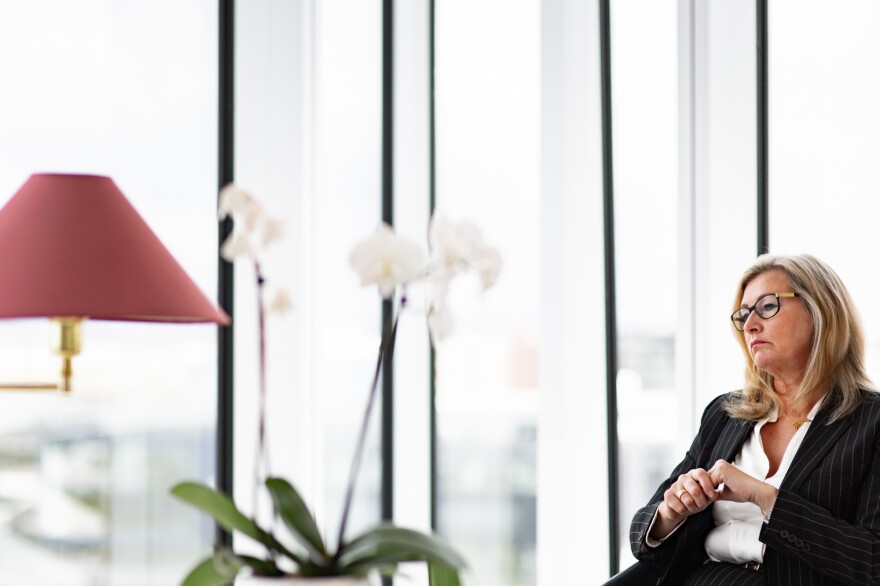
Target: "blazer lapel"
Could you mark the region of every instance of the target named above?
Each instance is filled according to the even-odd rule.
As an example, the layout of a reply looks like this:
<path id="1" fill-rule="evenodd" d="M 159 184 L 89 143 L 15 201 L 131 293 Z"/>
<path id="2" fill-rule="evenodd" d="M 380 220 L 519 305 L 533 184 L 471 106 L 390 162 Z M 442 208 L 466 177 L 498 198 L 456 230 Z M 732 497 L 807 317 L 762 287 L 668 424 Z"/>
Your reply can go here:
<path id="1" fill-rule="evenodd" d="M 750 422 L 728 418 L 722 431 L 712 451 L 709 460 L 704 464 L 708 470 L 719 458 L 733 463 L 748 435 L 754 428 L 755 422 Z"/>
<path id="2" fill-rule="evenodd" d="M 823 459 L 828 452 L 836 443 L 839 437 L 852 424 L 852 415 L 826 426 L 830 410 L 823 406 L 810 426 L 800 446 L 780 487 L 788 490 L 797 491 L 806 480 L 812 471 Z"/>

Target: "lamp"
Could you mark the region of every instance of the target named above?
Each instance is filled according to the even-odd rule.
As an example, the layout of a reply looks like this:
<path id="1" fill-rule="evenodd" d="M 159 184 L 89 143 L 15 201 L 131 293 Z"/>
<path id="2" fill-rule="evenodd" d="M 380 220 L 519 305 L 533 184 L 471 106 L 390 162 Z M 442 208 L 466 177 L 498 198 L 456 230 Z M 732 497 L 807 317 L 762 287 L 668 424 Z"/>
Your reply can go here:
<path id="1" fill-rule="evenodd" d="M 0 211 L 0 318 L 49 317 L 56 326 L 55 352 L 63 358 L 61 384 L 1 384 L 0 389 L 53 389 L 70 390 L 71 358 L 80 352 L 80 329 L 83 319 L 157 322 L 212 323 L 229 324 L 229 317 L 206 298 L 159 240 L 109 177 L 92 175 L 52 174 L 33 174 Z"/>

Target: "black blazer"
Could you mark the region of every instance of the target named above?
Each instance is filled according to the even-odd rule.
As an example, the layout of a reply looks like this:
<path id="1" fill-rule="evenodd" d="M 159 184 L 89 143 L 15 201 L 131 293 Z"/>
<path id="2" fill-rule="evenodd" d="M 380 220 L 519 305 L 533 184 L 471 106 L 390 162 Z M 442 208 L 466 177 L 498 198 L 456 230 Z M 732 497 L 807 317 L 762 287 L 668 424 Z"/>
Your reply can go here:
<path id="1" fill-rule="evenodd" d="M 853 585 L 880 584 L 880 420 L 880 394 L 862 390 L 863 404 L 852 414 L 827 426 L 830 405 L 823 405 L 810 427 L 782 483 L 769 523 L 763 526 L 759 539 L 766 545 L 763 570 L 766 585 Z M 722 408 L 723 395 L 714 400 L 705 410 L 698 434 L 684 458 L 645 506 L 636 513 L 631 526 L 630 539 L 633 554 L 644 563 L 665 568 L 665 574 L 656 584 L 678 585 L 707 558 L 704 546 L 705 537 L 714 526 L 711 507 L 686 519 L 682 527 L 657 548 L 646 547 L 645 536 L 665 491 L 680 475 L 695 467 L 708 469 L 719 459 L 733 461 L 755 423 L 730 418 Z"/>

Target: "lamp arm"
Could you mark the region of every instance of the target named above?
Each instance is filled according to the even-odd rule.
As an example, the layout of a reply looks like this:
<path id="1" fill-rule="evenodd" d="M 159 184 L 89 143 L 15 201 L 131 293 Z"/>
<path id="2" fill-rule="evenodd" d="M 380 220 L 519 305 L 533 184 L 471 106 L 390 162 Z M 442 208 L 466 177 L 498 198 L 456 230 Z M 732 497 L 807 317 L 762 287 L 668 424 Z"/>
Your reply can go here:
<path id="1" fill-rule="evenodd" d="M 55 391 L 60 389 L 62 387 L 57 383 L 0 383 L 0 391 Z"/>
<path id="2" fill-rule="evenodd" d="M 51 318 L 56 331 L 53 351 L 62 357 L 61 383 L 0 383 L 0 391 L 57 391 L 70 392 L 72 375 L 72 358 L 80 352 L 81 344 L 81 325 L 84 318 Z"/>

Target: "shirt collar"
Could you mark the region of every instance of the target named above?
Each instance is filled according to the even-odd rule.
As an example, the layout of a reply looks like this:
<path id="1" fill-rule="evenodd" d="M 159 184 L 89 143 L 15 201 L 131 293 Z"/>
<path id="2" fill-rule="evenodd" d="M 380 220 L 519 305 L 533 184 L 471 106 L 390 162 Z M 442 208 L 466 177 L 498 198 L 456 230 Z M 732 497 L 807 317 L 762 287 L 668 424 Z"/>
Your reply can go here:
<path id="1" fill-rule="evenodd" d="M 827 394 L 826 392 L 815 404 L 807 416 L 805 423 L 812 422 L 817 414 L 822 405 Z M 774 407 L 768 415 L 768 416 L 756 422 L 760 424 L 776 422 L 778 418 L 778 408 Z"/>

